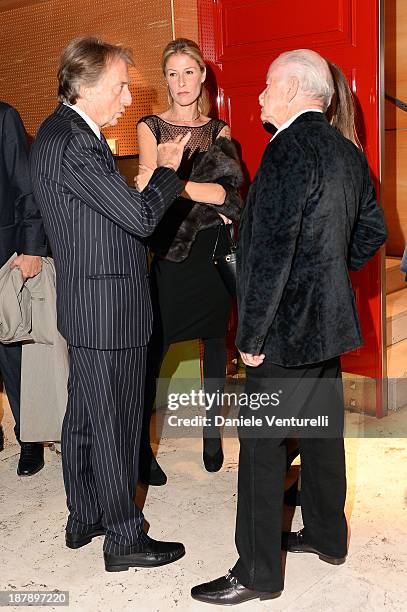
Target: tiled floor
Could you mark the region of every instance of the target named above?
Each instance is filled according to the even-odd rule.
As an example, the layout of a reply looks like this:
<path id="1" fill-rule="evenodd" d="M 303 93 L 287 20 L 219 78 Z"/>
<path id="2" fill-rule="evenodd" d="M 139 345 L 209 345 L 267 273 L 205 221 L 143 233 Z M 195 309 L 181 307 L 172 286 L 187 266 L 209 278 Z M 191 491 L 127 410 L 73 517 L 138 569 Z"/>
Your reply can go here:
<path id="1" fill-rule="evenodd" d="M 206 474 L 201 462 L 201 441 L 196 439 L 162 439 L 158 456 L 169 477 L 167 486 L 148 490 L 144 509 L 152 537 L 184 541 L 187 555 L 177 563 L 161 568 L 108 574 L 104 570 L 101 551 L 103 539 L 99 538 L 77 552 L 64 547 L 65 500 L 59 455 L 46 449 L 46 468 L 33 477 L 24 479 L 15 476 L 19 450 L 12 437 L 11 418 L 6 401 L 2 395 L 7 445 L 0 458 L 0 589 L 69 590 L 71 611 L 119 611 L 163 612 L 174 609 L 188 611 L 223 609 L 194 602 L 189 596 L 190 586 L 225 573 L 235 562 L 234 534 L 237 464 L 237 441 L 231 438 L 225 439 L 225 466 L 218 474 Z M 403 438 L 361 439 L 347 439 L 348 491 L 347 510 L 351 531 L 349 556 L 345 565 L 338 567 L 327 565 L 314 556 L 289 555 L 286 562 L 285 590 L 280 598 L 267 602 L 251 602 L 241 605 L 239 609 L 312 612 L 397 611 L 405 611 L 407 606 L 407 443 Z M 389 418 L 387 424 L 405 422 L 405 412 Z M 302 525 L 298 508 L 292 521 L 294 529 Z M 382 421 L 382 429 L 388 426 Z"/>

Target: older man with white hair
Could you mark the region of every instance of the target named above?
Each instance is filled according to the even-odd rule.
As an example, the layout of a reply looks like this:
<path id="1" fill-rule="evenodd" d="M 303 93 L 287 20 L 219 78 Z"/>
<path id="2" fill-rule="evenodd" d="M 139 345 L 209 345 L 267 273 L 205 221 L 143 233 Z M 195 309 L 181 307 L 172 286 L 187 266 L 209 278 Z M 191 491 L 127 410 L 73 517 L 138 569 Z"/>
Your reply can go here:
<path id="1" fill-rule="evenodd" d="M 377 205 L 366 159 L 358 148 L 328 123 L 325 114 L 334 92 L 332 77 L 326 61 L 312 50 L 297 50 L 282 54 L 272 63 L 267 74 L 266 87 L 259 97 L 262 120 L 275 126 L 277 131 L 266 149 L 250 190 L 240 226 L 238 257 L 238 303 L 239 319 L 236 343 L 246 367 L 246 394 L 279 396 L 278 406 L 266 405 L 255 414 L 262 427 L 245 427 L 243 420 L 239 431 L 240 449 L 236 544 L 240 559 L 225 576 L 192 588 L 191 594 L 196 600 L 219 605 L 231 605 L 254 599 L 271 599 L 283 590 L 283 574 L 281 562 L 284 481 L 286 464 L 285 438 L 293 434 L 291 429 L 265 427 L 274 416 L 294 417 L 299 432 L 302 476 L 301 505 L 304 528 L 296 533 L 288 533 L 283 541 L 288 551 L 314 553 L 323 561 L 337 565 L 344 562 L 347 552 L 347 526 L 344 511 L 346 484 L 343 432 L 343 399 L 341 381 L 340 355 L 361 345 L 362 338 L 348 269 L 359 270 L 386 240 L 386 230 L 381 209 Z M 324 432 L 325 421 L 318 421 L 319 429 L 312 429 L 311 419 L 328 415 L 330 427 Z M 241 409 L 241 418 L 253 414 L 249 407 Z"/>

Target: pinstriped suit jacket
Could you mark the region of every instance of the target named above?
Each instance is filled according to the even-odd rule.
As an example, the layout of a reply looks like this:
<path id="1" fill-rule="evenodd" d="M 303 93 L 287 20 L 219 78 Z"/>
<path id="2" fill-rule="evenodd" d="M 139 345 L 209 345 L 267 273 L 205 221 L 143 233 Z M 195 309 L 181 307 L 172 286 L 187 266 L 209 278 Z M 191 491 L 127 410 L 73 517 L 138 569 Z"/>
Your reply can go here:
<path id="1" fill-rule="evenodd" d="M 75 111 L 62 104 L 42 124 L 32 146 L 31 155 L 31 172 L 34 193 L 41 210 L 54 257 L 57 276 L 57 307 L 58 329 L 70 345 L 99 349 L 123 349 L 147 344 L 151 332 L 152 316 L 145 245 L 143 239 L 151 234 L 166 210 L 184 187 L 174 171 L 168 168 L 157 168 L 148 186 L 141 194 L 129 187 L 116 168 L 114 160 L 105 142 L 100 141 L 84 120 Z"/>

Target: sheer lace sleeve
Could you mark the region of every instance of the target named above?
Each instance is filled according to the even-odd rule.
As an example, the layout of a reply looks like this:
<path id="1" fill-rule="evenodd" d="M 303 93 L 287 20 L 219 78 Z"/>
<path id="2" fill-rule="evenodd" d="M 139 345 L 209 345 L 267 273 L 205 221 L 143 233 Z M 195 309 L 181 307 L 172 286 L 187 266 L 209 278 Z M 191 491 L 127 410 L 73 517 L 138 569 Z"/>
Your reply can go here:
<path id="1" fill-rule="evenodd" d="M 138 124 L 141 123 L 145 123 L 149 128 L 153 134 L 158 144 L 161 140 L 160 119 L 155 115 L 148 115 L 150 116 L 145 116 L 141 118 L 138 122 Z"/>

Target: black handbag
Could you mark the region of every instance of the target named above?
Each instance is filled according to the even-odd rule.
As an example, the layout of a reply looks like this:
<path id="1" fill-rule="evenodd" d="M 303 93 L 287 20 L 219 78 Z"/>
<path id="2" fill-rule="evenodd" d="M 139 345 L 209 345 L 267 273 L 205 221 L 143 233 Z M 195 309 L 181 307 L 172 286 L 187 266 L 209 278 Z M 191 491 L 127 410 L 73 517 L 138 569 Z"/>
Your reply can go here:
<path id="1" fill-rule="evenodd" d="M 212 256 L 212 259 L 222 279 L 229 294 L 234 298 L 236 297 L 236 255 L 237 245 L 232 236 L 227 225 L 222 223 L 218 227 L 218 232 Z M 229 242 L 229 252 L 220 256 L 215 256 L 220 234 L 222 227 L 226 231 Z M 230 225 L 233 231 L 233 224 Z"/>

